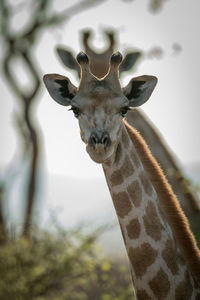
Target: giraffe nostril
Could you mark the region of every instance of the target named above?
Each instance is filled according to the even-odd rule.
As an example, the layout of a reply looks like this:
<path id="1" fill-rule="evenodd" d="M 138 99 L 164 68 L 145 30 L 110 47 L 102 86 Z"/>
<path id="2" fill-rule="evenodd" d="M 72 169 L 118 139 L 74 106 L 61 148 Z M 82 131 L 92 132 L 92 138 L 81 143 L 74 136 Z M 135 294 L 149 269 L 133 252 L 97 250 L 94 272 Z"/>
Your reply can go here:
<path id="1" fill-rule="evenodd" d="M 106 133 L 104 133 L 101 139 L 101 143 L 106 147 L 109 146 L 109 145 L 111 141 L 109 135 Z"/>
<path id="2" fill-rule="evenodd" d="M 98 145 L 99 140 L 98 142 L 98 137 L 94 134 L 93 133 L 90 137 L 89 142 L 90 145 L 94 147 L 96 146 L 97 143 Z"/>
<path id="3" fill-rule="evenodd" d="M 94 143 L 94 145 L 98 143 L 97 138 L 93 136 L 92 138 L 91 136 L 91 141 L 93 145 Z"/>
<path id="4" fill-rule="evenodd" d="M 102 144 L 106 145 L 108 141 L 108 137 L 103 137 L 102 140 Z"/>

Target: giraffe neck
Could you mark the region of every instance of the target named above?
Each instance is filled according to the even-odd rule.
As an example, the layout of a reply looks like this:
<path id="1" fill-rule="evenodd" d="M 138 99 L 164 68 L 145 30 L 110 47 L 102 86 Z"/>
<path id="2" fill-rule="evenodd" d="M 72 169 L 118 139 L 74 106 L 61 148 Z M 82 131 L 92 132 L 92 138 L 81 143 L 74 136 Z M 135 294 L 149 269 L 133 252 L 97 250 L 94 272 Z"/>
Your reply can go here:
<path id="1" fill-rule="evenodd" d="M 138 299 L 193 299 L 197 292 L 195 289 L 195 282 L 188 268 L 173 232 L 169 224 L 162 204 L 160 200 L 160 196 L 149 177 L 147 170 L 145 169 L 139 154 L 132 141 L 127 130 L 127 126 L 123 125 L 120 141 L 111 159 L 103 165 L 104 171 L 119 221 L 131 267 L 131 272 L 134 285 Z"/>

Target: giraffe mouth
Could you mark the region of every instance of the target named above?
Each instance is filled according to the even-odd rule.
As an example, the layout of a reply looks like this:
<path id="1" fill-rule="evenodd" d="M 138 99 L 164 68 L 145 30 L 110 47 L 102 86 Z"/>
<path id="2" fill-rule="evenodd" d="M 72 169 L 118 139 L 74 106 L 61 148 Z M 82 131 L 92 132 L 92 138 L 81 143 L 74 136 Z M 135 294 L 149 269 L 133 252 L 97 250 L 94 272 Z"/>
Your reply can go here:
<path id="1" fill-rule="evenodd" d="M 114 151 L 114 147 L 111 145 L 108 147 L 103 146 L 105 145 L 99 144 L 98 144 L 94 147 L 88 144 L 86 144 L 86 150 L 89 155 L 91 159 L 97 163 L 101 164 L 103 163 L 110 158 Z"/>

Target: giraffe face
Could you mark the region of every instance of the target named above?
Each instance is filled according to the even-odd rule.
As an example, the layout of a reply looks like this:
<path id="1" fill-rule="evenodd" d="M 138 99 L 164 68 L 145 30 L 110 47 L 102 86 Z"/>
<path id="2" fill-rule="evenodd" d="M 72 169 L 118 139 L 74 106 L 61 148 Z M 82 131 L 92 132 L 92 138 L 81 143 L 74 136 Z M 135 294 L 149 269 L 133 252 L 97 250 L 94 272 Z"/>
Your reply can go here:
<path id="1" fill-rule="evenodd" d="M 139 106 L 147 101 L 151 94 L 157 82 L 156 77 L 146 75 L 138 77 L 132 79 L 126 87 L 121 88 L 118 75 L 118 70 L 122 57 L 120 53 L 116 53 L 111 56 L 109 72 L 103 79 L 99 79 L 90 72 L 89 61 L 88 57 L 82 52 L 76 57 L 81 67 L 81 80 L 78 88 L 75 87 L 67 77 L 56 74 L 48 74 L 44 76 L 44 82 L 52 98 L 61 105 L 70 106 L 79 122 L 81 138 L 86 145 L 86 149 L 92 160 L 98 163 L 103 163 L 111 157 L 117 147 L 123 122 L 122 121 L 127 111 L 131 108 Z"/>
<path id="2" fill-rule="evenodd" d="M 71 106 L 75 116 L 78 120 L 80 128 L 80 132 L 81 138 L 86 145 L 86 149 L 92 160 L 98 163 L 102 163 L 106 161 L 114 152 L 120 136 L 120 130 L 122 126 L 122 120 L 126 113 L 129 108 L 129 102 L 127 98 L 122 93 L 117 93 L 103 86 L 102 80 L 99 85 L 96 82 L 96 87 L 91 89 L 90 92 L 86 94 L 81 92 L 77 94 L 71 102 Z"/>

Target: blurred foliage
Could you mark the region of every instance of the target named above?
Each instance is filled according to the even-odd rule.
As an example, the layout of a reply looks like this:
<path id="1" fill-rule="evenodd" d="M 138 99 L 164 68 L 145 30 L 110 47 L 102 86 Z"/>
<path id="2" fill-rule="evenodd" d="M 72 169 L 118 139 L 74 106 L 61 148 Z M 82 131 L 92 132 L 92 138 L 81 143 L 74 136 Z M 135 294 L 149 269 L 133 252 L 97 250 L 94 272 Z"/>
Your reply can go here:
<path id="1" fill-rule="evenodd" d="M 156 11 L 158 11 L 162 8 L 163 4 L 168 0 L 151 0 L 150 3 L 150 9 L 155 12 Z"/>
<path id="2" fill-rule="evenodd" d="M 83 234 L 82 230 L 78 229 L 72 231 L 64 232 L 60 231 L 56 234 L 49 233 L 39 230 L 32 232 L 30 240 L 22 238 L 15 238 L 0 249 L 0 299 L 9 300 L 46 300 L 44 299 L 53 300 L 82 300 L 86 299 L 90 300 L 126 300 L 133 299 L 133 289 L 128 266 L 124 263 L 116 261 L 103 257 L 97 243 L 97 239 L 98 235 L 97 231 L 89 234 Z"/>
<path id="3" fill-rule="evenodd" d="M 150 11 L 155 12 L 160 11 L 167 0 L 150 0 L 150 1 L 149 5 Z M 127 3 L 135 1 L 136 0 L 122 0 L 123 2 L 127 2 Z"/>

